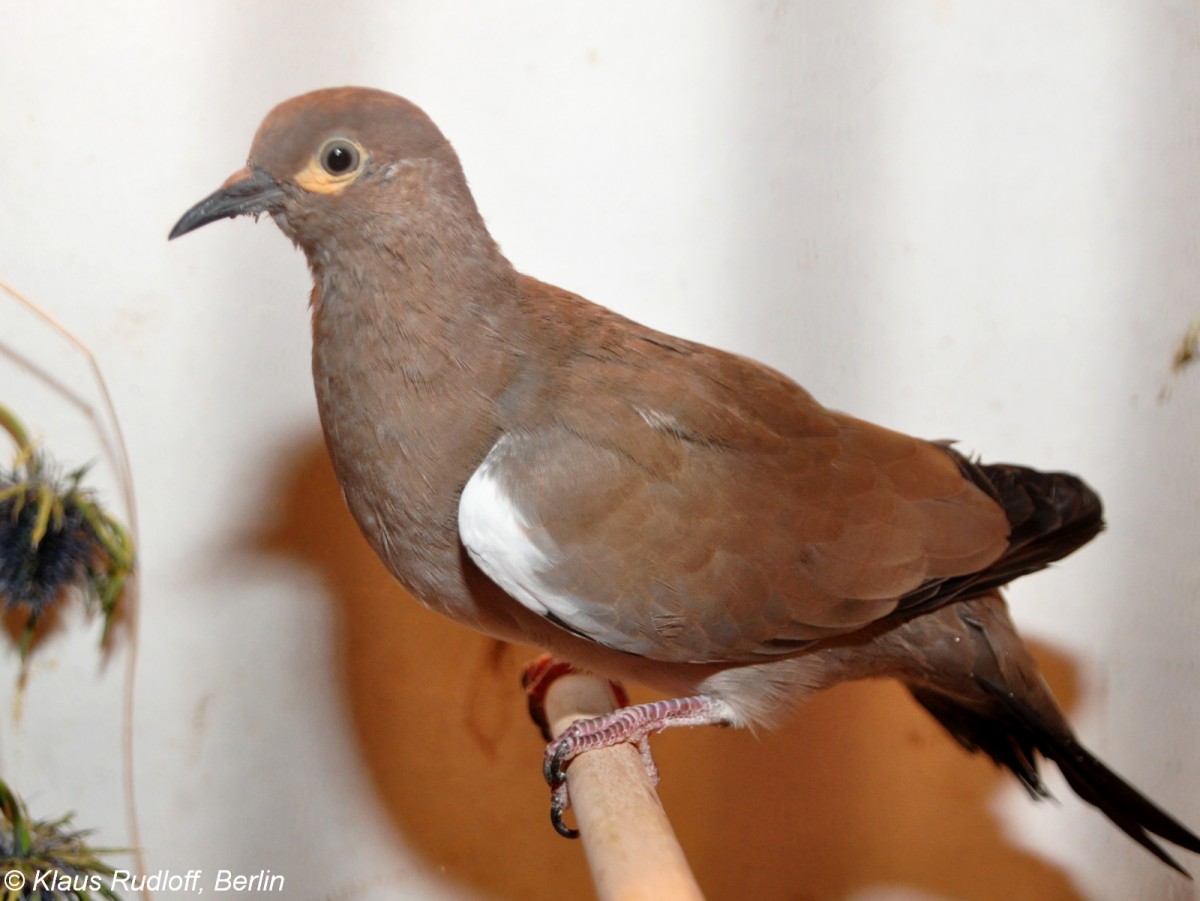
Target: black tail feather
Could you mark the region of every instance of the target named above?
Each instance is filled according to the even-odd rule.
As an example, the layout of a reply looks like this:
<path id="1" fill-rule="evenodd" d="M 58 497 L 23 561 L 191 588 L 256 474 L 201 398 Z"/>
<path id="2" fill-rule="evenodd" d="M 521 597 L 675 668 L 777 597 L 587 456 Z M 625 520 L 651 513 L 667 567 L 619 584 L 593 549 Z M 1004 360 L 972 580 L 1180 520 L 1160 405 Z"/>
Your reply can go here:
<path id="1" fill-rule="evenodd" d="M 1038 773 L 1036 753 L 1054 762 L 1078 797 L 1099 809 L 1121 830 L 1173 869 L 1191 878 L 1185 869 L 1151 836 L 1155 836 L 1190 851 L 1200 853 L 1200 837 L 1153 803 L 1095 757 L 1071 736 L 1049 726 L 1035 710 L 1008 692 L 980 678 L 976 682 L 990 702 L 986 707 L 970 706 L 950 696 L 930 689 L 909 685 L 912 695 L 969 751 L 983 751 L 1000 766 L 1013 772 L 1036 800 L 1050 797 Z"/>
<path id="2" fill-rule="evenodd" d="M 1000 766 L 1009 770 L 1015 775 L 1034 799 L 1047 799 L 1050 794 L 1041 779 L 1035 754 L 1036 746 L 1026 730 L 1015 730 L 989 716 L 963 705 L 955 699 L 938 691 L 909 685 L 910 691 L 918 702 L 941 723 L 962 746 L 972 753 L 983 752 Z"/>
<path id="3" fill-rule="evenodd" d="M 1060 472 L 1044 472 L 1012 464 L 981 464 L 970 460 L 951 448 L 946 446 L 965 476 L 1002 506 L 1010 524 L 1009 547 L 999 559 L 982 571 L 952 578 L 928 581 L 902 598 L 898 612 L 905 617 L 929 610 L 955 600 L 977 597 L 1001 587 L 1016 578 L 1043 569 L 1073 552 L 1094 538 L 1104 528 L 1102 503 L 1095 491 L 1076 475 Z"/>
<path id="4" fill-rule="evenodd" d="M 985 478 L 995 497 L 1003 506 L 1010 523 L 1009 551 L 992 567 L 995 576 L 1011 578 L 1038 570 L 1068 555 L 1095 537 L 1104 528 L 1101 498 L 1083 480 L 1073 474 L 1060 472 L 1043 472 L 1011 464 L 982 464 L 975 467 Z"/>

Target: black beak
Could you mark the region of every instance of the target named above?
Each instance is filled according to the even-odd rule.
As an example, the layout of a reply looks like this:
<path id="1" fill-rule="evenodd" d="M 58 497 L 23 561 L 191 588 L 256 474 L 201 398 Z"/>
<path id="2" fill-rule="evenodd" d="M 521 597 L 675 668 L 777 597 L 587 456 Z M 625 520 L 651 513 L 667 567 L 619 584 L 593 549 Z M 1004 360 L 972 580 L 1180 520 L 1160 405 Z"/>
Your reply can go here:
<path id="1" fill-rule="evenodd" d="M 169 235 L 169 241 L 219 219 L 272 211 L 278 208 L 284 198 L 284 193 L 277 183 L 263 170 L 247 168 L 234 174 L 216 191 L 187 211 L 174 226 Z"/>

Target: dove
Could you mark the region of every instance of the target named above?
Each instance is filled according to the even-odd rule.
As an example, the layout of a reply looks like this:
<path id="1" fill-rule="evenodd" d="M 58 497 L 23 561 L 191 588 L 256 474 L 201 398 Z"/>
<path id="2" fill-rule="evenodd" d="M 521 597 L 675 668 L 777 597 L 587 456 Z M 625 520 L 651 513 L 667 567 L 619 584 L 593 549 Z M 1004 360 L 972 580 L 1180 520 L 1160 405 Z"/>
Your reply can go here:
<path id="1" fill-rule="evenodd" d="M 500 640 L 536 645 L 580 671 L 646 684 L 666 698 L 577 724 L 546 748 L 544 767 L 552 787 L 552 820 L 565 835 L 566 767 L 582 752 L 682 725 L 771 726 L 812 693 L 847 680 L 893 677 L 968 750 L 982 752 L 1015 775 L 1036 798 L 1046 796 L 1038 757 L 1055 762 L 1076 792 L 1162 861 L 1184 873 L 1158 839 L 1200 853 L 1200 838 L 1081 747 L 1012 622 L 999 589 L 1083 547 L 1104 528 L 1101 499 L 1076 475 L 972 460 L 947 443 L 915 438 L 826 408 L 789 377 L 750 359 L 654 330 L 514 269 L 485 227 L 454 149 L 416 105 L 385 91 L 349 87 L 314 91 L 272 109 L 254 136 L 247 164 L 182 216 L 169 235 L 173 239 L 219 219 L 266 213 L 303 252 L 311 272 L 312 366 L 322 430 L 347 503 L 367 541 L 397 579 L 421 604 Z"/>

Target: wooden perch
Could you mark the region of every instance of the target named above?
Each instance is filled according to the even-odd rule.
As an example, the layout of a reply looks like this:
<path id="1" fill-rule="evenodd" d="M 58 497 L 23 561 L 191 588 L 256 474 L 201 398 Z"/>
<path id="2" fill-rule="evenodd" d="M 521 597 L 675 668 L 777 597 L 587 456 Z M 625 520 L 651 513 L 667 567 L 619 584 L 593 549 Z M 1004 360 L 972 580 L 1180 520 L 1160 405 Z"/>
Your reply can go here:
<path id="1" fill-rule="evenodd" d="M 612 747 L 586 752 L 571 762 L 567 774 L 571 803 L 599 901 L 668 901 L 703 898 L 635 746 L 624 743 Z M 558 737 L 574 720 L 597 716 L 614 710 L 617 706 L 608 682 L 597 678 L 573 673 L 558 677 L 546 690 L 544 705 L 553 736 Z"/>

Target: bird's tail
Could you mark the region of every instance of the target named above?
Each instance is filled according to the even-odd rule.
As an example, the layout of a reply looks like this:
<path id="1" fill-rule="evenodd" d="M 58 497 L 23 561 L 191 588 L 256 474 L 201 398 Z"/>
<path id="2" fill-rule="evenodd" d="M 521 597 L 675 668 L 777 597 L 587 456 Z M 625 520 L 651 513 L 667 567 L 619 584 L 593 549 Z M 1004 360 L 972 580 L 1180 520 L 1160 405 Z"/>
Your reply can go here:
<path id="1" fill-rule="evenodd" d="M 1060 472 L 1044 472 L 1016 465 L 1002 464 L 974 464 L 973 468 L 987 480 L 983 485 L 1002 505 L 1010 524 L 1009 550 L 988 571 L 995 587 L 1017 576 L 1036 571 L 1066 556 L 1091 540 L 1103 529 L 1103 513 L 1101 500 L 1094 490 L 1076 475 Z"/>
<path id="2" fill-rule="evenodd" d="M 984 570 L 960 576 L 926 582 L 900 600 L 897 618 L 927 613 L 953 601 L 983 596 L 1019 577 L 1042 569 L 1070 554 L 1094 538 L 1104 528 L 1102 502 L 1096 492 L 1076 475 L 1062 472 L 1044 472 L 1012 464 L 982 464 L 971 460 L 944 444 L 945 451 L 954 458 L 964 476 L 992 497 L 1004 509 L 1010 528 L 1008 549 Z"/>
<path id="3" fill-rule="evenodd" d="M 944 628 L 950 617 L 958 618 L 958 639 L 941 649 L 936 668 L 924 668 L 920 678 L 902 677 L 913 696 L 968 751 L 985 753 L 998 765 L 1013 772 L 1035 799 L 1050 797 L 1038 771 L 1038 755 L 1054 762 L 1078 796 L 1101 811 L 1121 830 L 1175 870 L 1189 875 L 1154 837 L 1200 854 L 1200 838 L 1115 773 L 1079 743 L 1037 669 L 1036 663 L 1016 633 L 999 596 L 995 594 L 933 612 Z M 921 618 L 904 628 L 922 628 Z"/>
<path id="4" fill-rule="evenodd" d="M 1078 797 L 1099 809 L 1119 828 L 1169 866 L 1183 874 L 1191 876 L 1153 837 L 1158 837 L 1193 852 L 1200 853 L 1200 838 L 1097 759 L 1069 733 L 1063 734 L 1051 728 L 1035 710 L 1010 693 L 981 679 L 979 683 L 980 693 L 993 699 L 988 707 L 967 706 L 952 697 L 931 690 L 909 686 L 913 696 L 968 750 L 985 752 L 995 763 L 1013 772 L 1036 800 L 1051 797 L 1038 772 L 1037 753 L 1054 762 Z"/>

